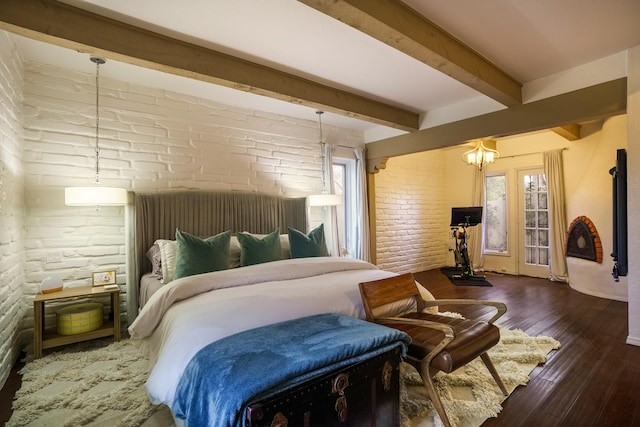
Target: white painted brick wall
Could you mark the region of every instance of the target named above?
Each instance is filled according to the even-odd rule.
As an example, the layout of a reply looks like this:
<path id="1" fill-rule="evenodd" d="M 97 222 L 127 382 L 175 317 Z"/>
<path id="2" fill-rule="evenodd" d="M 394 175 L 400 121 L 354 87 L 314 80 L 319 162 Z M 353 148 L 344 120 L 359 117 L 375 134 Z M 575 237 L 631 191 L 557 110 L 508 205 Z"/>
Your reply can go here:
<path id="1" fill-rule="evenodd" d="M 101 77 L 101 178 L 104 185 L 122 186 L 135 191 L 152 191 L 185 188 L 243 190 L 297 197 L 321 191 L 321 159 L 316 118 L 302 120 L 222 105 L 211 101 L 115 81 Z M 33 323 L 31 301 L 42 279 L 50 275 L 61 276 L 67 286 L 89 285 L 92 271 L 116 268 L 119 283 L 125 283 L 124 208 L 72 208 L 64 205 L 64 186 L 91 185 L 94 172 L 94 76 L 28 62 L 15 76 L 24 77 L 23 104 L 9 113 L 24 116 L 22 129 L 14 129 L 19 168 L 24 174 L 24 201 L 17 206 L 24 209 L 15 219 L 24 221 L 16 230 L 25 230 L 21 239 L 24 255 L 18 251 L 20 284 L 15 287 L 23 300 L 22 310 L 10 314 L 0 313 L 3 331 L 22 331 L 30 343 Z M 390 159 L 387 168 L 376 177 L 378 201 L 378 257 L 380 267 L 396 271 L 417 271 L 443 264 L 448 244 L 441 228 L 447 221 L 443 156 L 433 153 Z M 363 145 L 361 133 L 325 125 L 322 130 L 331 142 L 354 146 Z M 121 309 L 126 310 L 126 295 L 123 296 Z M 6 292 L 4 275 L 0 292 Z M 50 312 L 46 321 L 54 321 Z M 2 54 L 3 61 L 12 56 Z"/>
<path id="2" fill-rule="evenodd" d="M 22 60 L 15 48 L 15 39 L 8 33 L 0 30 L 0 385 L 4 384 L 14 363 L 27 339 L 27 335 L 21 326 L 23 318 L 28 306 L 24 296 L 24 285 L 25 280 L 23 247 L 24 235 L 24 178 L 22 162 L 23 153 L 22 146 L 22 84 L 23 69 Z"/>
<path id="3" fill-rule="evenodd" d="M 381 170 L 375 177 L 377 244 L 377 264 L 380 268 L 400 273 L 421 271 L 446 265 L 449 244 L 448 239 L 449 211 L 446 190 L 446 165 L 444 153 L 440 150 L 392 158 L 388 160 L 386 169 Z"/>
<path id="4" fill-rule="evenodd" d="M 218 104 L 212 101 L 128 84 L 103 77 L 108 61 L 101 70 L 100 89 L 101 181 L 108 186 L 122 186 L 134 191 L 151 191 L 173 189 L 214 189 L 252 191 L 296 197 L 320 192 L 322 187 L 319 133 L 315 116 L 302 120 Z M 32 297 L 42 279 L 50 275 L 60 276 L 67 286 L 89 285 L 92 271 L 116 269 L 118 283 L 125 284 L 124 208 L 103 208 L 98 212 L 94 209 L 64 206 L 64 186 L 91 185 L 94 177 L 95 76 L 26 62 L 24 96 L 24 161 L 27 217 L 25 227 L 26 278 L 25 293 Z M 323 125 L 324 134 L 342 145 L 363 146 L 362 133 Z M 25 317 L 25 325 L 30 328 L 33 321 L 30 309 Z M 125 319 L 127 303 L 125 294 L 120 305 Z"/>

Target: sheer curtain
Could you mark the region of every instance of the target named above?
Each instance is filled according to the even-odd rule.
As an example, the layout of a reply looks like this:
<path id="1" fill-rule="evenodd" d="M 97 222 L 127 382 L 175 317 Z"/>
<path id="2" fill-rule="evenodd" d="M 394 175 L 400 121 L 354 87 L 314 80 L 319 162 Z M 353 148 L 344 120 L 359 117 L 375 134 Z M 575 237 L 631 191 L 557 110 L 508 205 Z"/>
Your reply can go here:
<path id="1" fill-rule="evenodd" d="M 337 210 L 335 206 L 325 206 L 323 209 L 323 219 L 327 248 L 331 256 L 340 256 L 339 238 L 338 229 Z M 328 194 L 334 194 L 333 158 L 333 152 L 335 148 L 332 144 L 323 143 L 323 154 L 324 158 L 323 171 L 324 175 L 323 180 L 325 188 L 323 190 Z"/>
<path id="2" fill-rule="evenodd" d="M 544 172 L 548 188 L 550 233 L 550 279 L 556 281 L 569 282 L 568 270 L 564 253 L 564 247 L 565 235 L 567 228 L 565 206 L 564 175 L 563 169 L 562 150 L 547 151 L 543 153 Z"/>
<path id="3" fill-rule="evenodd" d="M 471 240 L 470 244 L 471 248 L 471 263 L 473 269 L 482 269 L 484 264 L 483 241 L 483 223 L 485 222 L 486 214 L 484 207 L 483 209 L 483 222 L 469 229 L 471 236 Z M 474 177 L 474 184 L 472 196 L 472 206 L 484 206 L 484 194 L 486 171 L 475 168 L 476 170 Z"/>
<path id="4" fill-rule="evenodd" d="M 355 226 L 356 230 L 355 237 L 355 258 L 370 262 L 370 245 L 369 222 L 367 190 L 367 176 L 365 156 L 365 150 L 361 148 L 355 148 L 354 152 L 356 160 L 356 178 L 355 211 L 356 217 Z"/>

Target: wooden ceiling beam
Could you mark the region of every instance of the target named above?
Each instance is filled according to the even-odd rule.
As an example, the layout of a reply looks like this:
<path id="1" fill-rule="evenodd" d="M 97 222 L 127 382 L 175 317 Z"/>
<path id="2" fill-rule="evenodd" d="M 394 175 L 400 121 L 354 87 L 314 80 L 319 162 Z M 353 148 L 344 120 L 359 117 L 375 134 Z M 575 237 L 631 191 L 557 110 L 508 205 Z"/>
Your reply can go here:
<path id="1" fill-rule="evenodd" d="M 473 139 L 502 137 L 564 126 L 568 124 L 591 120 L 599 120 L 626 113 L 627 101 L 627 78 L 615 80 L 518 106 L 402 135 L 366 144 L 368 172 L 374 173 L 383 168 L 388 158 L 403 155 L 459 145 Z"/>
<path id="2" fill-rule="evenodd" d="M 563 126 L 555 127 L 550 130 L 570 141 L 575 141 L 581 139 L 581 130 L 580 132 L 581 126 L 578 124 L 574 123 L 572 124 L 568 124 Z"/>
<path id="3" fill-rule="evenodd" d="M 0 28 L 24 36 L 74 50 L 160 71 L 274 98 L 363 120 L 408 131 L 419 129 L 419 117 L 416 113 L 321 84 L 281 71 L 131 25 L 52 0 L 0 0 Z"/>
<path id="4" fill-rule="evenodd" d="M 515 79 L 429 20 L 398 0 L 297 0 L 313 8 L 353 27 L 449 76 L 497 101 L 506 106 L 518 105 L 522 103 L 522 84 Z"/>

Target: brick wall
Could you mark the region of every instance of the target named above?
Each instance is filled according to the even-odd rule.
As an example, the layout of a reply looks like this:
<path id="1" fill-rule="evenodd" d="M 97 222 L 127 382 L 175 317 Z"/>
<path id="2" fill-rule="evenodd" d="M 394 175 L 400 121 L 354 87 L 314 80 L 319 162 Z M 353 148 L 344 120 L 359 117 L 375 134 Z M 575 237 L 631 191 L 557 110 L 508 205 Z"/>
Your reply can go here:
<path id="1" fill-rule="evenodd" d="M 91 185 L 94 173 L 95 79 L 92 75 L 31 63 L 22 64 L 9 35 L 0 32 L 0 73 L 11 73 L 0 82 L 8 82 L 11 102 L 1 102 L 2 161 L 5 166 L 8 146 L 16 172 L 15 178 L 2 175 L 5 191 L 11 187 L 11 221 L 4 221 L 8 205 L 2 204 L 3 225 L 0 234 L 3 258 L 12 268 L 0 277 L 2 344 L 16 350 L 31 342 L 33 321 L 31 301 L 43 278 L 53 275 L 61 277 L 67 286 L 89 285 L 92 271 L 117 269 L 119 284 L 125 284 L 125 217 L 123 208 L 68 207 L 64 205 L 64 186 Z M 206 100 L 108 79 L 102 72 L 101 83 L 101 179 L 104 185 L 122 186 L 134 191 L 151 191 L 172 189 L 220 189 L 264 192 L 295 197 L 321 192 L 321 159 L 316 116 L 303 120 L 223 105 Z M 438 152 L 390 159 L 386 170 L 376 176 L 378 216 L 378 258 L 380 267 L 396 271 L 418 271 L 443 264 L 447 253 L 447 212 L 443 156 Z M 362 146 L 362 133 L 325 125 L 322 130 L 327 138 L 342 145 Z M 1 372 L 7 372 L 13 360 L 4 360 Z M 123 294 L 122 308 L 125 312 L 127 296 Z"/>
<path id="2" fill-rule="evenodd" d="M 0 384 L 4 384 L 26 338 L 21 326 L 21 320 L 26 310 L 27 304 L 23 294 L 24 274 L 24 258 L 23 254 L 24 226 L 23 222 L 24 214 L 24 180 L 22 162 L 22 85 L 23 67 L 20 55 L 16 52 L 14 37 L 0 30 Z"/>
<path id="3" fill-rule="evenodd" d="M 111 80 L 104 77 L 108 61 L 101 69 L 100 90 L 101 180 L 104 185 L 125 187 L 134 191 L 149 191 L 175 189 L 214 189 L 252 191 L 296 197 L 321 192 L 321 153 L 315 113 L 303 120 L 222 105 L 211 101 Z M 67 286 L 89 285 L 92 271 L 116 269 L 119 284 L 125 284 L 125 217 L 123 208 L 68 207 L 64 205 L 64 186 L 91 185 L 94 177 L 95 157 L 95 76 L 26 62 L 24 96 L 24 151 L 26 222 L 25 254 L 26 258 L 26 296 L 34 295 L 42 279 L 52 274 L 61 277 Z M 364 144 L 361 133 L 325 125 L 322 132 L 341 144 L 355 146 Z M 32 328 L 32 314 L 29 309 L 25 318 L 25 328 Z M 123 295 L 121 309 L 126 320 L 127 296 Z"/>
<path id="4" fill-rule="evenodd" d="M 377 244 L 377 264 L 380 268 L 400 273 L 421 271 L 445 265 L 448 254 L 449 218 L 450 214 L 446 191 L 446 161 L 442 150 L 427 152 L 391 158 L 387 163 L 386 169 L 381 170 L 375 177 Z"/>

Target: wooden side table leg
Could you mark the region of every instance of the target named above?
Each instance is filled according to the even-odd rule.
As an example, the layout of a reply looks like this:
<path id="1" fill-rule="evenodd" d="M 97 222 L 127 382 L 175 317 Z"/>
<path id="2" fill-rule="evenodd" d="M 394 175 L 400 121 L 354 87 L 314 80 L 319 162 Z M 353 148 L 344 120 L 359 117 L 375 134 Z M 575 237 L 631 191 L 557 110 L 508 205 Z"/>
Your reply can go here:
<path id="1" fill-rule="evenodd" d="M 43 337 L 44 317 L 44 302 L 38 302 L 34 301 L 34 357 L 39 359 L 42 355 L 42 341 Z"/>
<path id="2" fill-rule="evenodd" d="M 111 295 L 111 307 L 114 319 L 114 341 L 120 341 L 121 337 L 121 330 L 120 309 L 120 305 L 119 292 L 112 292 Z"/>

